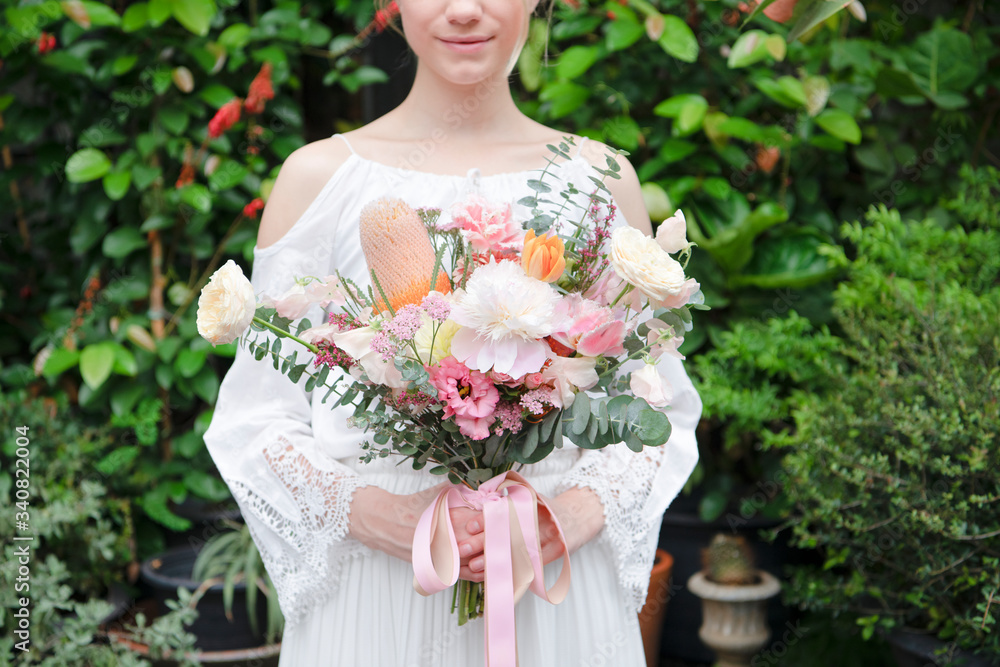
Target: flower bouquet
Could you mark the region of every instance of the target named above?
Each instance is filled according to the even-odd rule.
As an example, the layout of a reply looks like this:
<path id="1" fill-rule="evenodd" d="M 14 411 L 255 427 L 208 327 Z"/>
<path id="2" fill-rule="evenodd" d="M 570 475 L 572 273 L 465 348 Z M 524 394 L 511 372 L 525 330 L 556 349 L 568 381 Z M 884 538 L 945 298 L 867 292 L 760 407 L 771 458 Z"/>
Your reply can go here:
<path id="1" fill-rule="evenodd" d="M 394 453 L 453 482 L 422 516 L 414 543 L 415 588 L 425 595 L 456 583 L 459 557 L 447 511 L 450 503 L 465 503 L 484 511 L 488 552 L 498 535 L 507 559 L 488 557 L 485 587 L 499 606 L 509 607 L 511 633 L 514 592 L 530 589 L 549 601 L 560 602 L 568 585 L 568 556 L 552 599 L 546 596 L 539 558 L 537 513 L 549 508 L 513 468 L 541 461 L 568 437 L 585 449 L 623 442 L 633 451 L 667 442 L 671 424 L 662 410 L 670 405 L 672 389 L 655 368 L 661 354 L 675 355 L 691 322 L 690 308 L 702 308 L 698 283 L 683 274 L 690 251 L 682 212 L 661 224 L 655 240 L 633 228 L 614 224 L 616 212 L 604 180 L 618 177 L 618 164 L 608 155 L 606 169 L 597 169 L 593 193 L 585 195 L 572 186 L 551 198 L 547 169 L 527 184 L 535 194 L 518 202 L 532 211 L 531 219 L 517 220 L 511 206 L 472 195 L 445 211 L 412 208 L 398 199 L 380 199 L 365 206 L 360 217 L 361 244 L 369 269 L 370 285 L 363 286 L 341 275 L 300 278 L 284 295 L 257 297 L 233 261 L 219 270 L 202 292 L 198 315 L 199 332 L 214 344 L 233 341 L 248 329 L 274 331 L 276 338 L 249 342 L 258 361 L 270 354 L 276 367 L 297 383 L 306 374 L 305 389 L 328 386 L 324 401 L 335 395 L 334 406 L 354 404 L 350 423 L 371 433 L 362 458 L 368 461 Z M 502 634 L 484 610 L 484 585 L 463 581 L 454 590 L 459 625 L 485 612 L 492 645 L 500 645 Z M 312 357 L 304 363 L 281 350 L 284 337 L 302 344 Z M 313 304 L 332 308 L 317 326 L 301 318 Z M 568 144 L 548 147 L 555 155 L 569 159 Z"/>

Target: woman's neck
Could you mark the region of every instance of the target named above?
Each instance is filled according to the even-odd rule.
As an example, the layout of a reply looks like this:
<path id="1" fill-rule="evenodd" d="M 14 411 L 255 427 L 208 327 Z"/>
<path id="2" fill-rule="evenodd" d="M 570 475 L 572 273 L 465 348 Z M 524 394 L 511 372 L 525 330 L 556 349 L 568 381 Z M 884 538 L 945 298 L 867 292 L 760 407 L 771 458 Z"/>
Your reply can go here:
<path id="1" fill-rule="evenodd" d="M 459 85 L 444 79 L 428 68 L 419 65 L 411 91 L 396 111 L 407 119 L 408 129 L 417 137 L 429 137 L 444 131 L 454 139 L 473 139 L 478 142 L 495 140 L 502 137 L 510 138 L 513 130 L 526 119 L 514 103 L 506 75 L 499 74 L 471 85 Z"/>

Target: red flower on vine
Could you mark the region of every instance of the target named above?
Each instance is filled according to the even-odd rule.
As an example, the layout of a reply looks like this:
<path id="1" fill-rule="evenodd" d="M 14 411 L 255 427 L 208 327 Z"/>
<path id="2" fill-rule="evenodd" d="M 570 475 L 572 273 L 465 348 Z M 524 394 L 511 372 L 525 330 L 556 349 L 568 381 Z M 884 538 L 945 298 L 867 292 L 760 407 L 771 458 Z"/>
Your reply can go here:
<path id="1" fill-rule="evenodd" d="M 54 35 L 44 32 L 42 32 L 39 37 L 37 43 L 38 52 L 43 55 L 55 49 L 56 45 L 56 39 Z"/>
<path id="2" fill-rule="evenodd" d="M 195 175 L 195 171 L 193 165 L 189 164 L 184 164 L 181 172 L 174 186 L 179 189 L 193 182 Z"/>
<path id="3" fill-rule="evenodd" d="M 221 107 L 209 123 L 209 136 L 212 138 L 217 138 L 232 127 L 235 123 L 239 121 L 240 117 L 243 100 L 239 98 L 234 98 Z"/>
<path id="4" fill-rule="evenodd" d="M 393 0 L 385 9 L 376 11 L 374 22 L 375 28 L 377 32 L 382 32 L 392 21 L 399 13 L 399 9 L 397 3 Z"/>
<path id="5" fill-rule="evenodd" d="M 251 83 L 244 107 L 248 113 L 259 113 L 263 112 L 266 100 L 274 99 L 275 94 L 273 89 L 271 77 L 273 68 L 270 62 L 265 62 Z"/>
<path id="6" fill-rule="evenodd" d="M 256 218 L 258 212 L 264 207 L 264 203 L 261 198 L 256 198 L 244 206 L 243 215 L 248 218 L 252 219 Z"/>

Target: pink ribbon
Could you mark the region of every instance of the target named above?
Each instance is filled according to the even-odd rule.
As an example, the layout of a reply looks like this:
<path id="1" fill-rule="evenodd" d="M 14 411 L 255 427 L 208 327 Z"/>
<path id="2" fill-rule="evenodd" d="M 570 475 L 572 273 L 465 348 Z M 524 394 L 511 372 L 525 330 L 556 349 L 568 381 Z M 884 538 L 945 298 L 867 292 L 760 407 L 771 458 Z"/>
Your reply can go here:
<path id="1" fill-rule="evenodd" d="M 413 540 L 414 589 L 425 597 L 454 585 L 458 579 L 460 560 L 458 545 L 450 515 L 450 507 L 463 505 L 484 512 L 486 667 L 513 667 L 517 665 L 516 633 L 514 607 L 527 590 L 555 605 L 562 602 L 568 592 L 570 577 L 570 563 L 565 538 L 554 512 L 520 474 L 509 471 L 493 477 L 474 491 L 463 485 L 456 485 L 443 489 L 421 516 Z M 549 590 L 545 588 L 538 517 L 538 511 L 546 511 L 556 527 L 564 551 L 562 569 L 556 582 Z"/>

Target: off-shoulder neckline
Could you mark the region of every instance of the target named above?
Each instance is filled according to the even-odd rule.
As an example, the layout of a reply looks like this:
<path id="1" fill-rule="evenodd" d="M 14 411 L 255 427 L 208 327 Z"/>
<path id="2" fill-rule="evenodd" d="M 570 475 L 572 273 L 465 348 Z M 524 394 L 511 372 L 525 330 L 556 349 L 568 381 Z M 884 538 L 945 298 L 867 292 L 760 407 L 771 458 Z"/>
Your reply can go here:
<path id="1" fill-rule="evenodd" d="M 525 169 L 521 171 L 502 171 L 495 174 L 482 174 L 478 167 L 474 167 L 465 174 L 441 174 L 431 171 L 421 171 L 417 169 L 408 169 L 404 167 L 395 167 L 389 164 L 361 156 L 352 152 L 350 158 L 375 167 L 413 176 L 425 176 L 429 178 L 437 178 L 461 181 L 477 178 L 484 180 L 488 179 L 523 178 L 540 172 L 546 167 L 538 167 L 534 169 Z M 559 168 L 574 162 L 581 162 L 590 165 L 586 158 L 580 154 L 567 160 L 551 163 L 554 167 Z"/>

